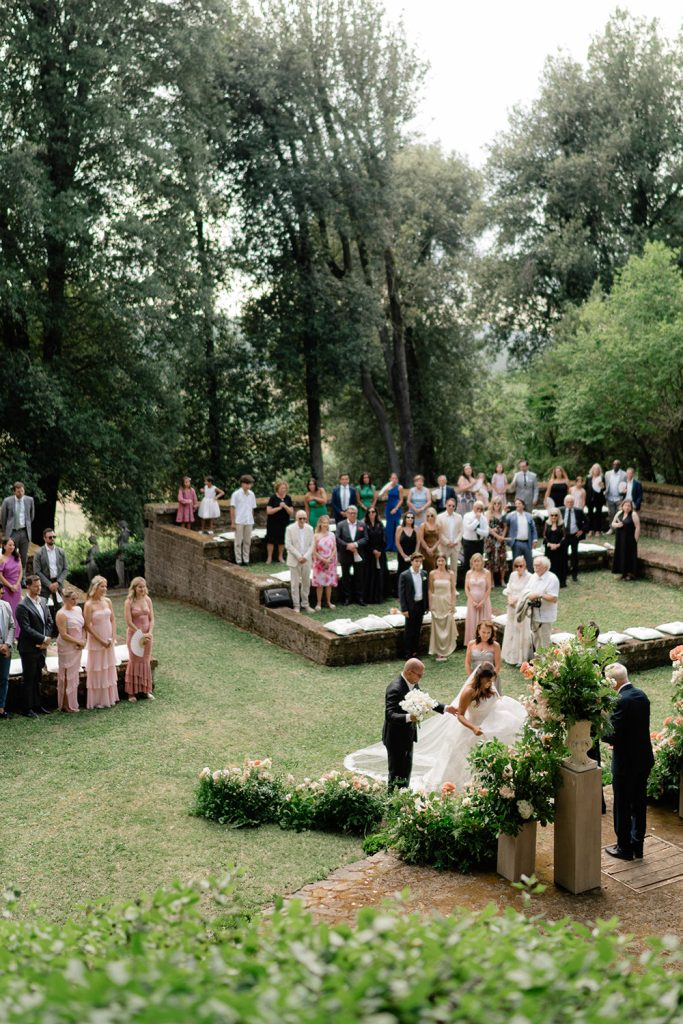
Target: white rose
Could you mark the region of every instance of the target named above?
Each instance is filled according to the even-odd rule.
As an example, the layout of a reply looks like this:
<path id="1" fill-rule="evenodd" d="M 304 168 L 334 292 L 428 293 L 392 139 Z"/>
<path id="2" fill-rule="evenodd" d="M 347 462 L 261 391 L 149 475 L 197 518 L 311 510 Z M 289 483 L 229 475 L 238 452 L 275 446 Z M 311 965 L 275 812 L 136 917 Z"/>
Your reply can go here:
<path id="1" fill-rule="evenodd" d="M 222 774 L 220 770 L 218 770 L 214 772 L 212 777 L 214 782 L 219 782 L 222 776 Z"/>
<path id="2" fill-rule="evenodd" d="M 532 816 L 534 809 L 530 802 L 525 800 L 521 800 L 517 802 L 517 807 L 520 815 L 523 819 L 527 820 Z"/>
<path id="3" fill-rule="evenodd" d="M 204 767 L 200 773 L 198 777 L 202 779 L 209 778 L 211 775 L 211 771 L 209 767 Z"/>

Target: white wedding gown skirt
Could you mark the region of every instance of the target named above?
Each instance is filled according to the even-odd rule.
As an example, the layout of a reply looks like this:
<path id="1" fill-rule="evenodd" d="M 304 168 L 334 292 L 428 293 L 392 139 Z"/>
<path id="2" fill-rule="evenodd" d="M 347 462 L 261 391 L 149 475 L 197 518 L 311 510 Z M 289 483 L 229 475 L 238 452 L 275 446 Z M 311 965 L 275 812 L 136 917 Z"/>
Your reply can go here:
<path id="1" fill-rule="evenodd" d="M 460 792 L 471 779 L 471 770 L 466 760 L 474 747 L 495 738 L 510 746 L 517 740 L 527 716 L 524 707 L 513 698 L 497 695 L 481 701 L 479 706 L 470 705 L 466 714 L 467 719 L 482 730 L 483 735 L 478 737 L 454 716 L 447 713 L 433 716 L 420 726 L 418 740 L 414 746 L 413 767 L 410 784 L 413 790 L 437 791 L 447 782 L 454 784 Z M 387 781 L 388 769 L 386 748 L 381 742 L 350 754 L 343 761 L 347 770 L 383 781 Z M 452 703 L 457 705 L 459 697 Z"/>

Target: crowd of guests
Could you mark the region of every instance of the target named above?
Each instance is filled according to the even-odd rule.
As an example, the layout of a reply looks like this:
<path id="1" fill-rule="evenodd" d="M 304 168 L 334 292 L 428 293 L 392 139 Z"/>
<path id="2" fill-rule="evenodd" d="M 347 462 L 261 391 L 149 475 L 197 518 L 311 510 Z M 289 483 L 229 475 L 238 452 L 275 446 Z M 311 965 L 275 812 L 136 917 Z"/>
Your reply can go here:
<path id="1" fill-rule="evenodd" d="M 41 682 L 48 648 L 56 641 L 57 659 L 57 700 L 59 710 L 69 713 L 79 712 L 78 691 L 83 649 L 87 650 L 86 665 L 86 709 L 109 708 L 119 701 L 116 655 L 116 625 L 112 603 L 107 596 L 107 580 L 98 574 L 93 577 L 82 610 L 79 604 L 79 592 L 67 583 L 68 563 L 65 551 L 56 544 L 55 530 L 51 527 L 43 530 L 43 544 L 32 556 L 32 572 L 25 575 L 34 517 L 34 501 L 25 492 L 23 482 L 14 483 L 13 494 L 3 501 L 0 512 L 3 539 L 0 565 L 0 722 L 12 718 L 6 708 L 12 655 L 15 644 L 21 661 L 20 714 L 32 720 L 49 713 L 42 703 Z M 124 605 L 128 654 L 124 688 L 128 701 L 135 702 L 140 698 L 153 700 L 151 664 L 154 622 L 153 606 L 144 578 L 136 577 L 131 581 Z"/>

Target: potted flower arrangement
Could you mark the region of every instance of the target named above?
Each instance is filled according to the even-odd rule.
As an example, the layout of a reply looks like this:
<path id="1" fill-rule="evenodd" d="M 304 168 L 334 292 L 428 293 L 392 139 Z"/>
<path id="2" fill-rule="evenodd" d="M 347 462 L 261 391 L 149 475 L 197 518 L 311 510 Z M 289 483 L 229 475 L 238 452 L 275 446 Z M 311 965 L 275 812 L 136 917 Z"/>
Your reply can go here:
<path id="1" fill-rule="evenodd" d="M 566 744 L 571 754 L 564 764 L 576 771 L 584 771 L 595 766 L 596 762 L 587 757 L 587 752 L 608 727 L 611 713 L 616 703 L 616 694 L 603 678 L 602 671 L 604 666 L 616 658 L 616 650 L 611 644 L 599 649 L 589 641 L 572 638 L 542 649 L 531 663 L 525 662 L 520 670 L 529 681 L 529 696 L 522 699 L 529 715 L 530 722 L 535 728 L 556 734 L 567 732 Z"/>

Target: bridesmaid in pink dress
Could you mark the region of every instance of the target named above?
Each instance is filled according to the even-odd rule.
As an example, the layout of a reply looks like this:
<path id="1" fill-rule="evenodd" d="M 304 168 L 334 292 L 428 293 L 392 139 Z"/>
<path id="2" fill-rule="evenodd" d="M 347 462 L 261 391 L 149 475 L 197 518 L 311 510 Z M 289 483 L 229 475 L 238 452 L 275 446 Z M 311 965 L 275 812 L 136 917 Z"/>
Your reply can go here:
<path id="1" fill-rule="evenodd" d="M 331 596 L 332 588 L 337 586 L 337 552 L 335 536 L 329 531 L 330 519 L 328 515 L 324 514 L 319 517 L 316 527 L 312 560 L 311 584 L 316 587 L 317 601 L 314 611 L 322 611 L 322 594 L 324 586 L 328 608 L 334 609 L 335 605 L 331 603 Z"/>
<path id="2" fill-rule="evenodd" d="M 15 624 L 15 641 L 20 636 L 20 627 L 17 621 L 16 610 L 22 598 L 21 584 L 23 569 L 18 550 L 12 538 L 7 538 L 2 547 L 2 556 L 0 560 L 0 599 L 4 600 L 11 606 Z"/>
<path id="3" fill-rule="evenodd" d="M 87 709 L 112 707 L 119 700 L 115 652 L 115 619 L 111 602 L 107 597 L 107 580 L 99 575 L 92 578 L 84 610 L 85 627 L 87 634 Z"/>
<path id="4" fill-rule="evenodd" d="M 475 638 L 476 627 L 480 621 L 492 619 L 492 611 L 490 597 L 492 581 L 491 574 L 484 566 L 484 560 L 481 554 L 475 552 L 470 561 L 470 568 L 466 575 L 465 582 L 465 589 L 467 596 L 467 612 L 465 626 L 465 645 Z"/>
<path id="5" fill-rule="evenodd" d="M 182 484 L 178 492 L 178 508 L 176 518 L 176 523 L 190 530 L 195 518 L 195 511 L 198 507 L 198 501 L 196 493 L 191 485 L 191 477 L 184 477 Z"/>
<path id="6" fill-rule="evenodd" d="M 57 682 L 58 686 L 58 709 L 67 712 L 78 712 L 78 690 L 81 659 L 81 653 L 86 644 L 83 613 L 76 603 L 77 594 L 73 588 L 67 585 L 63 593 L 63 607 L 57 612 L 56 623 L 59 635 L 57 640 L 58 662 Z"/>
<path id="7" fill-rule="evenodd" d="M 154 700 L 152 689 L 153 682 L 152 678 L 151 659 L 153 639 L 154 615 L 152 602 L 148 594 L 146 582 L 143 577 L 136 577 L 131 581 L 124 608 L 127 629 L 128 661 L 125 677 L 125 690 L 129 702 L 135 702 L 141 694 L 149 700 Z M 141 658 L 131 650 L 131 639 L 137 630 L 142 630 L 143 636 L 144 653 Z"/>

